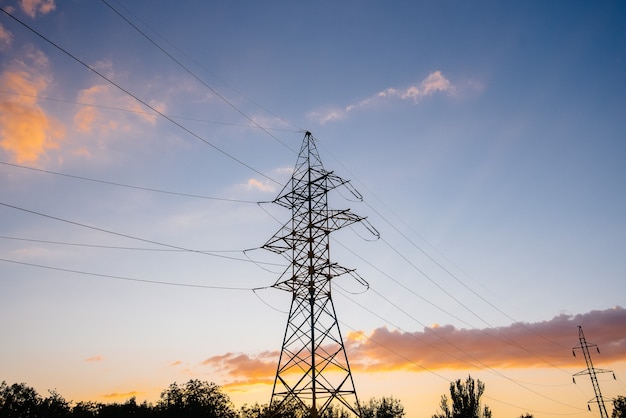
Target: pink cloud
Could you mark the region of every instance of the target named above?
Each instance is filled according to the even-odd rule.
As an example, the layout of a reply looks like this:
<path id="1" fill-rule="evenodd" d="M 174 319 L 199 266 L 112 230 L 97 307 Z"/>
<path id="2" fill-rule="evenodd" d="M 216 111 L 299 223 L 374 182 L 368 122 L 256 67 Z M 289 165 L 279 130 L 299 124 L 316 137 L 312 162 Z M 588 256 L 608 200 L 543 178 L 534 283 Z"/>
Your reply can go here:
<path id="1" fill-rule="evenodd" d="M 578 346 L 578 324 L 583 327 L 588 343 L 597 344 L 601 350 L 601 354 L 593 353 L 595 363 L 600 364 L 626 360 L 626 310 L 620 307 L 576 315 L 560 315 L 548 321 L 533 323 L 517 323 L 506 327 L 477 329 L 458 329 L 451 325 L 427 327 L 422 331 L 406 332 L 379 327 L 367 334 L 353 332 L 348 334 L 345 343 L 352 370 L 371 373 L 395 371 L 408 371 L 421 372 L 425 370 L 452 369 L 516 368 L 571 367 L 586 368 L 585 362 L 579 352 L 577 357 L 572 356 L 572 347 Z M 239 388 L 254 384 L 273 384 L 279 355 L 279 351 L 270 351 L 253 356 L 241 353 L 228 353 L 208 358 L 201 363 L 231 379 L 225 386 Z"/>
<path id="2" fill-rule="evenodd" d="M 506 327 L 477 329 L 458 329 L 450 325 L 426 328 L 422 331 L 406 332 L 384 328 L 375 329 L 365 339 L 362 334 L 350 333 L 346 341 L 352 364 L 355 368 L 372 371 L 440 369 L 445 368 L 460 369 L 492 367 L 497 368 L 515 368 L 569 366 L 585 366 L 581 359 L 573 357 L 571 348 L 578 344 L 578 324 L 585 330 L 588 341 L 601 347 L 602 353 L 593 360 L 597 363 L 604 363 L 626 360 L 626 310 L 620 307 L 591 312 L 574 316 L 560 315 L 549 321 L 534 323 L 517 323 Z"/>
<path id="3" fill-rule="evenodd" d="M 103 361 L 103 357 L 99 355 L 97 355 L 85 359 L 85 362 L 99 362 Z"/>
<path id="4" fill-rule="evenodd" d="M 54 0 L 20 0 L 19 4 L 23 12 L 27 14 L 29 17 L 34 18 L 39 14 L 43 15 L 47 14 L 56 9 L 56 5 Z"/>
<path id="5" fill-rule="evenodd" d="M 219 371 L 226 372 L 229 376 L 236 377 L 265 377 L 270 376 L 275 372 L 279 354 L 276 350 L 271 352 L 263 352 L 254 357 L 241 353 L 229 353 L 208 358 L 201 363 L 202 365 L 209 366 Z"/>
<path id="6" fill-rule="evenodd" d="M 1 24 L 0 25 L 0 50 L 3 50 L 8 49 L 11 47 L 13 39 L 13 34 L 9 31 Z"/>

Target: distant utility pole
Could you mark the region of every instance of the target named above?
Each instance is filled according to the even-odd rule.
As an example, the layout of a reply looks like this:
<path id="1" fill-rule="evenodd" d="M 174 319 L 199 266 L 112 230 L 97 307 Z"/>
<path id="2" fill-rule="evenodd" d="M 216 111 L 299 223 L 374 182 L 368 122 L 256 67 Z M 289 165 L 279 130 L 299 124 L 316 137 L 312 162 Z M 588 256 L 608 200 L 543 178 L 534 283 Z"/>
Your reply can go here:
<path id="1" fill-rule="evenodd" d="M 582 350 L 586 363 L 587 369 L 574 374 L 573 381 L 575 383 L 575 377 L 582 375 L 589 375 L 595 392 L 595 399 L 591 399 L 588 403 L 588 409 L 591 410 L 589 404 L 595 401 L 598 405 L 601 418 L 608 418 L 608 414 L 605 405 L 604 401 L 597 378 L 597 373 L 613 373 L 613 377 L 615 380 L 615 374 L 610 370 L 600 369 L 594 368 L 589 350 L 589 347 L 596 347 L 597 352 L 600 353 L 598 346 L 595 344 L 589 344 L 586 340 L 581 326 L 578 326 L 579 332 L 579 345 L 573 347 L 573 350 L 580 349 Z M 575 358 L 576 356 L 576 351 L 572 351 Z"/>
<path id="2" fill-rule="evenodd" d="M 289 265 L 273 287 L 292 292 L 292 300 L 278 364 L 270 405 L 276 416 L 283 410 L 295 407 L 312 418 L 320 417 L 334 405 L 343 406 L 357 416 L 361 416 L 360 407 L 331 295 L 331 282 L 334 277 L 349 273 L 363 284 L 368 285 L 352 271 L 342 267 L 330 261 L 330 233 L 348 225 L 366 220 L 346 210 L 329 210 L 328 205 L 328 193 L 339 187 L 347 188 L 355 198 L 362 200 L 361 195 L 349 185 L 347 181 L 324 169 L 316 148 L 315 141 L 310 132 L 306 132 L 291 179 L 273 202 L 291 210 L 291 218 L 262 248 L 281 254 L 289 261 Z M 377 236 L 376 231 L 365 221 L 366 227 Z"/>

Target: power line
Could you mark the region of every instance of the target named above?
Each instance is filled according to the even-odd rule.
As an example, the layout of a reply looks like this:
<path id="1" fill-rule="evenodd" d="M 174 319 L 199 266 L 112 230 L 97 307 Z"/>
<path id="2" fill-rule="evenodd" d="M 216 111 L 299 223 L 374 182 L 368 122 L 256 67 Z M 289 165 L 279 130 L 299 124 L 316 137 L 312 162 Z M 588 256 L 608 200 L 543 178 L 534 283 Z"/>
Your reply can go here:
<path id="1" fill-rule="evenodd" d="M 260 125 L 256 121 L 241 110 L 221 94 L 197 76 L 183 64 L 138 27 L 123 15 L 109 3 L 105 0 L 100 0 L 120 17 L 162 52 L 178 65 L 190 75 L 233 109 L 241 115 L 292 152 L 296 153 L 296 151 L 289 146 Z"/>
<path id="2" fill-rule="evenodd" d="M 421 364 L 390 348 L 384 344 L 366 335 L 362 332 L 340 320 L 342 325 L 347 327 L 362 337 L 386 350 L 401 359 L 447 382 L 451 382 L 448 378 Z M 579 413 L 553 413 L 542 411 L 534 411 L 521 406 L 502 401 L 492 397 L 488 397 L 488 398 L 498 402 L 524 410 L 525 409 L 531 412 L 549 415 L 574 415 Z M 532 392 L 541 396 L 547 399 L 566 406 L 578 409 L 580 412 L 583 409 L 568 405 L 557 400 L 547 397 L 539 392 L 526 388 Z M 510 380 L 514 383 L 516 381 Z"/>
<path id="3" fill-rule="evenodd" d="M 270 181 L 277 184 L 281 184 L 279 182 L 244 162 L 228 152 L 223 150 L 170 117 L 164 114 L 148 103 L 113 81 L 109 78 L 71 53 L 19 19 L 0 6 L 0 11 L 40 38 L 68 56 L 89 70 L 117 88 L 157 114 L 181 129 L 214 149 L 230 159 L 240 164 Z"/>
<path id="4" fill-rule="evenodd" d="M 516 379 L 511 378 L 499 371 L 488 365 L 452 341 L 440 335 L 434 328 L 432 332 L 439 338 L 477 362 L 485 369 L 489 371 L 493 374 L 502 378 L 534 394 L 561 405 L 581 410 L 583 409 L 567 404 L 528 387 L 522 382 Z M 467 364 L 471 367 L 479 369 L 477 366 L 459 357 L 448 352 L 442 351 L 440 348 L 409 333 L 410 337 L 433 348 L 436 348 L 445 354 L 463 363 Z M 402 328 L 394 324 L 365 306 L 355 301 L 343 293 L 339 292 L 346 298 L 363 309 L 369 312 L 385 322 L 406 333 Z M 425 328 L 427 326 L 421 322 L 385 297 L 381 293 L 370 287 L 373 292 L 381 298 L 412 319 Z M 430 369 L 417 363 L 403 355 L 396 354 L 401 358 L 414 364 L 418 364 L 421 368 L 439 376 Z M 395 350 L 387 349 L 390 351 L 395 353 Z"/>
<path id="5" fill-rule="evenodd" d="M 89 103 L 56 98 L 40 96 L 8 91 L 4 90 L 0 90 L 0 93 L 24 97 L 34 98 L 40 100 L 52 101 L 89 107 L 126 112 L 130 113 L 154 116 L 160 116 L 152 112 L 148 112 L 134 109 L 130 109 Z M 166 115 L 170 118 L 197 122 L 201 122 L 231 126 L 249 128 L 259 129 L 259 126 L 254 125 L 226 122 L 218 121 L 174 115 Z M 301 130 L 297 130 L 280 128 L 262 127 L 262 129 L 273 131 L 280 131 L 294 133 L 300 132 Z"/>
<path id="6" fill-rule="evenodd" d="M 0 206 L 3 206 L 35 215 L 85 228 L 109 234 L 143 242 L 173 249 L 216 257 L 248 262 L 249 260 L 201 251 L 164 243 L 152 240 L 142 238 L 93 226 L 77 222 L 31 210 L 0 202 Z"/>
<path id="7" fill-rule="evenodd" d="M 158 248 L 131 247 L 91 244 L 66 242 L 15 237 L 4 236 L 0 236 L 0 239 L 20 241 L 48 244 L 80 247 L 87 248 L 95 248 L 104 249 L 158 252 L 189 252 L 189 250 L 183 249 Z M 246 250 L 197 250 L 197 252 L 221 258 L 252 263 L 268 271 L 270 271 L 262 267 L 264 265 L 270 266 L 285 267 L 285 264 L 265 262 L 253 260 L 246 254 Z M 244 253 L 247 258 L 240 258 L 229 256 L 225 256 L 218 253 Z"/>
<path id="8" fill-rule="evenodd" d="M 76 270 L 56 267 L 32 263 L 18 261 L 2 258 L 0 258 L 0 261 L 45 269 L 65 272 L 84 275 L 106 278 L 133 282 L 153 284 L 193 288 L 198 288 L 220 290 L 243 291 L 251 291 L 263 289 L 264 288 L 243 288 L 223 286 L 206 285 L 172 282 L 143 279 L 132 278 L 123 276 L 96 273 Z"/>
<path id="9" fill-rule="evenodd" d="M 395 231 L 408 242 L 447 274 L 477 297 L 510 320 L 526 328 L 522 322 L 517 320 L 489 301 L 461 280 L 448 269 L 441 264 L 433 257 L 419 246 L 399 228 L 384 216 L 370 204 L 366 201 L 363 202 L 371 209 L 386 223 Z M 458 303 L 458 301 L 417 267 L 386 242 L 397 254 L 424 276 Z M 379 198 L 366 185 L 359 181 L 364 188 L 369 192 L 394 215 L 401 220 L 401 218 Z M 529 328 L 528 331 L 549 342 L 565 349 L 569 348 L 552 340 Z M 335 159 L 343 168 L 347 170 L 350 175 L 358 181 L 358 178 L 339 160 L 336 157 Z M 461 303 L 462 306 L 487 325 L 492 326 L 475 313 Z M 402 222 L 406 225 L 424 241 L 428 244 L 429 243 L 409 225 L 405 222 Z M 429 245 L 439 253 L 444 255 L 430 244 Z"/>
<path id="10" fill-rule="evenodd" d="M 90 178 L 82 176 L 74 175 L 26 166 L 2 161 L 0 161 L 0 164 L 13 167 L 25 169 L 38 172 L 82 180 L 87 181 L 111 185 L 121 187 L 166 194 L 181 196 L 229 202 L 244 203 L 252 203 L 257 204 L 257 201 L 224 198 L 177 192 L 151 188 L 131 185 L 115 182 Z"/>
<path id="11" fill-rule="evenodd" d="M 305 129 L 298 126 L 263 106 L 257 102 L 251 99 L 235 88 L 227 83 L 225 81 L 209 71 L 192 57 L 184 52 L 174 44 L 164 37 L 157 31 L 143 20 L 124 5 L 116 0 L 116 3 L 127 12 L 159 37 L 169 45 L 181 54 L 224 85 L 229 88 L 249 102 L 258 107 L 264 111 L 289 125 L 294 126 L 297 130 L 297 132 L 304 133 Z M 273 128 L 268 130 L 282 130 Z"/>

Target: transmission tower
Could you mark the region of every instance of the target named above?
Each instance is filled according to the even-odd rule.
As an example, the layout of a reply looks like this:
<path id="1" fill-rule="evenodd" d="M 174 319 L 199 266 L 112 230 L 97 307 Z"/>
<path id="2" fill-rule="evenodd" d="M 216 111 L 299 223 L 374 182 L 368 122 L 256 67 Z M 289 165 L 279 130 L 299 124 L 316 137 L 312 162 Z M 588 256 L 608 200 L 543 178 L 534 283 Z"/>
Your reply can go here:
<path id="1" fill-rule="evenodd" d="M 581 349 L 583 353 L 586 362 L 587 368 L 573 375 L 573 380 L 575 384 L 575 377 L 582 375 L 589 375 L 595 392 L 595 399 L 591 399 L 588 403 L 588 409 L 591 410 L 589 403 L 596 402 L 598 405 L 601 418 L 608 418 L 607 412 L 597 377 L 597 373 L 613 373 L 613 377 L 615 380 L 615 374 L 610 370 L 600 369 L 594 368 L 589 350 L 589 347 L 596 347 L 597 352 L 600 353 L 598 346 L 595 344 L 591 344 L 586 341 L 582 328 L 582 326 L 578 326 L 579 332 L 579 345 L 573 347 L 573 355 L 576 357 L 576 353 L 574 350 Z"/>
<path id="2" fill-rule="evenodd" d="M 361 196 L 347 181 L 324 169 L 316 148 L 315 141 L 310 132 L 306 132 L 291 179 L 273 202 L 291 210 L 291 219 L 262 247 L 286 257 L 290 264 L 273 286 L 291 292 L 292 300 L 278 364 L 270 405 L 276 413 L 288 408 L 298 408 L 303 416 L 320 417 L 333 405 L 342 405 L 357 416 L 361 416 L 359 403 L 331 295 L 331 282 L 333 278 L 347 273 L 364 285 L 368 284 L 353 272 L 330 261 L 330 233 L 351 224 L 363 222 L 372 233 L 378 233 L 363 219 L 348 210 L 332 210 L 328 208 L 328 193 L 339 187 L 345 187 L 360 201 Z"/>

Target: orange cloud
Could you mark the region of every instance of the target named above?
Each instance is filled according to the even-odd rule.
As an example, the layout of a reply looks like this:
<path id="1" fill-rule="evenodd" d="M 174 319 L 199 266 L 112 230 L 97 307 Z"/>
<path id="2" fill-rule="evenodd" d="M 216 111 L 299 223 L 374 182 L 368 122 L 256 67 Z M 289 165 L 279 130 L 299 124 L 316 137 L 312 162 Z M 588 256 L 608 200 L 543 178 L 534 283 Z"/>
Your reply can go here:
<path id="1" fill-rule="evenodd" d="M 579 345 L 577 325 L 582 326 L 589 343 L 597 344 L 601 349 L 601 354 L 594 354 L 594 363 L 605 363 L 626 360 L 626 310 L 620 307 L 611 309 L 591 312 L 574 316 L 560 315 L 551 320 L 537 323 L 517 323 L 507 327 L 478 329 L 458 329 L 450 325 L 430 328 L 415 332 L 391 331 L 383 327 L 372 331 L 366 339 L 359 333 L 348 334 L 346 343 L 352 366 L 367 371 L 416 370 L 450 368 L 454 369 L 483 368 L 515 368 L 569 366 L 585 368 L 581 355 L 577 358 L 572 356 L 572 347 Z"/>
<path id="2" fill-rule="evenodd" d="M 91 148 L 95 146 L 101 149 L 105 146 L 104 142 L 112 132 L 120 131 L 128 133 L 136 129 L 137 118 L 151 125 L 156 125 L 157 115 L 152 111 L 141 104 L 136 100 L 120 91 L 111 84 L 97 84 L 79 91 L 77 101 L 84 104 L 74 115 L 73 120 L 74 128 L 85 140 L 90 134 L 94 142 L 83 141 L 82 146 L 76 150 L 75 154 L 88 157 L 92 155 Z M 166 106 L 161 103 L 150 103 L 152 107 L 160 112 L 164 112 Z M 95 65 L 104 68 L 113 74 L 112 64 L 101 62 Z"/>
<path id="3" fill-rule="evenodd" d="M 240 386 L 255 384 L 272 384 L 274 376 L 276 372 L 276 365 L 278 361 L 279 352 L 275 351 L 269 352 L 266 351 L 254 357 L 241 353 L 229 353 L 208 358 L 200 364 L 211 367 L 216 371 L 224 373 L 234 380 L 224 385 L 232 388 Z"/>
<path id="4" fill-rule="evenodd" d="M 59 147 L 59 141 L 65 136 L 65 130 L 61 123 L 48 116 L 38 104 L 36 97 L 50 85 L 50 78 L 47 74 L 47 57 L 39 51 L 30 50 L 22 60 L 14 60 L 8 68 L 0 74 L 0 89 L 14 93 L 14 95 L 1 96 L 0 103 L 0 147 L 12 154 L 12 159 L 18 163 L 29 162 L 36 162 L 47 150 Z"/>
<path id="5" fill-rule="evenodd" d="M 129 391 L 131 392 L 127 392 L 121 393 L 115 392 L 107 394 L 102 395 L 103 398 L 128 398 L 135 397 L 142 394 L 142 392 L 134 391 Z"/>
<path id="6" fill-rule="evenodd" d="M 21 0 L 19 4 L 23 12 L 27 14 L 29 17 L 34 18 L 39 14 L 44 15 L 56 9 L 56 5 L 54 0 Z"/>
<path id="7" fill-rule="evenodd" d="M 99 362 L 103 360 L 103 357 L 98 355 L 97 355 L 85 359 L 85 362 Z"/>
<path id="8" fill-rule="evenodd" d="M 572 348 L 579 345 L 577 325 L 582 325 L 588 344 L 597 344 L 602 354 L 592 353 L 595 363 L 600 364 L 626 360 L 626 310 L 620 307 L 577 315 L 560 315 L 551 320 L 535 323 L 517 323 L 506 327 L 477 329 L 458 329 L 450 325 L 429 327 L 422 331 L 408 332 L 379 328 L 366 335 L 355 332 L 348 334 L 345 343 L 352 370 L 364 372 L 416 371 L 447 369 L 522 368 L 568 366 L 583 369 L 587 366 L 579 350 L 576 357 L 572 357 Z M 253 356 L 241 353 L 229 353 L 208 358 L 201 363 L 232 379 L 223 386 L 236 389 L 255 384 L 273 384 L 279 355 L 277 350 Z"/>

